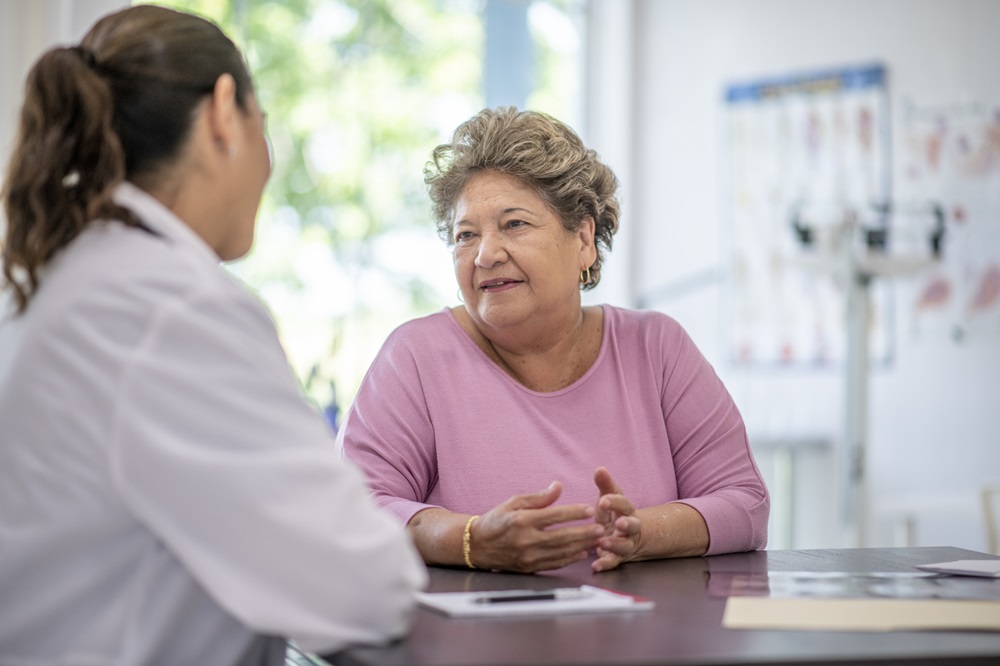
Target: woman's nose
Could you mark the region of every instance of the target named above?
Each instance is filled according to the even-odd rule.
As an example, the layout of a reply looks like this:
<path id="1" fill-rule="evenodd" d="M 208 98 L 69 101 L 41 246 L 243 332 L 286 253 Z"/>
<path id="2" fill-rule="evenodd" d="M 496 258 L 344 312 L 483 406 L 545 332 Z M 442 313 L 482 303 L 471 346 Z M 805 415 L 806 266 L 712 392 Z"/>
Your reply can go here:
<path id="1" fill-rule="evenodd" d="M 502 234 L 491 232 L 482 234 L 476 258 L 476 265 L 483 268 L 490 268 L 504 262 L 508 257 L 504 240 Z"/>

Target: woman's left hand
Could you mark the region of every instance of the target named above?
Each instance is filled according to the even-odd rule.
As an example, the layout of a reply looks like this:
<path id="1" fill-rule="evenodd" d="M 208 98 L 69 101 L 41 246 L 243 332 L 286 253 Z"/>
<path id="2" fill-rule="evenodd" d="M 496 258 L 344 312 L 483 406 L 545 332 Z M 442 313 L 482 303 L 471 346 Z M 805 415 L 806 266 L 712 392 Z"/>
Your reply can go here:
<path id="1" fill-rule="evenodd" d="M 605 527 L 605 535 L 597 540 L 597 558 L 592 564 L 593 571 L 598 572 L 610 570 L 633 558 L 638 550 L 641 534 L 641 522 L 632 503 L 624 495 L 621 489 L 614 481 L 609 471 L 603 467 L 598 467 L 593 477 L 599 493 L 595 509 L 595 522 Z"/>

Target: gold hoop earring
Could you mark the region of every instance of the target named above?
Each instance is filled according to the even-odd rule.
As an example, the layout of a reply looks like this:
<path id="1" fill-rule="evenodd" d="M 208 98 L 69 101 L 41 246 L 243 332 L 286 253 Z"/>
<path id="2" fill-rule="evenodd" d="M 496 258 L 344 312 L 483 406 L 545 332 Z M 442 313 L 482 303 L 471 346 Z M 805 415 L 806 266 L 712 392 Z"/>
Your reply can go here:
<path id="1" fill-rule="evenodd" d="M 590 267 L 588 267 L 584 270 L 581 270 L 580 275 L 580 281 L 581 285 L 585 286 L 590 284 L 591 278 L 591 274 Z"/>

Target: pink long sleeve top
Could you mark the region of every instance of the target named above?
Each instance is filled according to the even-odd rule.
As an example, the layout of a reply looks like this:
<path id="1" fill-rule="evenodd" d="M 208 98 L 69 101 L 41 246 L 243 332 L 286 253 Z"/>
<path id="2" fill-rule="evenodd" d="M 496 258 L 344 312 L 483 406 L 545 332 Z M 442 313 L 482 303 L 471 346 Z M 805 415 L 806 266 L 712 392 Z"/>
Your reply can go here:
<path id="1" fill-rule="evenodd" d="M 376 502 L 406 523 L 419 511 L 433 506 L 468 514 L 482 514 L 516 494 L 538 492 L 557 479 L 565 487 L 558 503 L 595 503 L 598 493 L 592 477 L 596 467 L 604 465 L 637 509 L 680 500 L 701 513 L 711 535 L 708 555 L 757 549 L 766 546 L 769 497 L 751 453 L 742 417 L 720 379 L 680 325 L 663 313 L 620 309 L 605 304 L 603 341 L 595 363 L 578 381 L 556 392 L 540 393 L 524 387 L 493 362 L 463 330 L 449 309 L 402 325 L 390 335 L 367 374 L 339 432 L 341 450 L 366 472 Z"/>

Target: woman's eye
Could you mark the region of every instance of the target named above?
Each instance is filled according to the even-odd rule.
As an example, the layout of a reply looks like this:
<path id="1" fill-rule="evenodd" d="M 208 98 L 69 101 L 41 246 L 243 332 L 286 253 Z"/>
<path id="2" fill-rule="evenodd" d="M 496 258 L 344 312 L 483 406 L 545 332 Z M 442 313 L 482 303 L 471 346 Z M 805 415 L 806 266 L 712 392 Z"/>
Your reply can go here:
<path id="1" fill-rule="evenodd" d="M 515 228 L 520 227 L 526 225 L 525 221 L 517 219 L 508 221 L 508 227 Z"/>
<path id="2" fill-rule="evenodd" d="M 471 238 L 473 234 L 469 231 L 461 231 L 456 234 L 455 238 L 455 242 L 460 243 L 465 241 Z"/>

